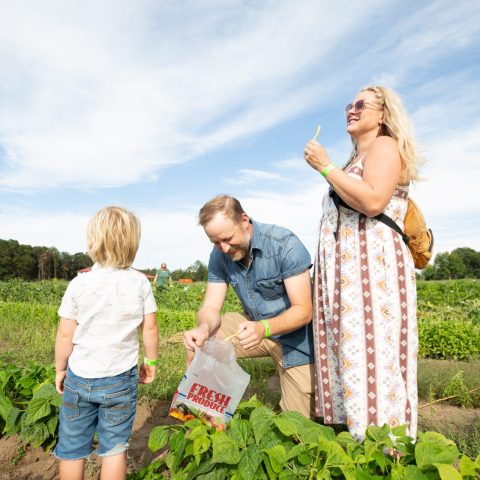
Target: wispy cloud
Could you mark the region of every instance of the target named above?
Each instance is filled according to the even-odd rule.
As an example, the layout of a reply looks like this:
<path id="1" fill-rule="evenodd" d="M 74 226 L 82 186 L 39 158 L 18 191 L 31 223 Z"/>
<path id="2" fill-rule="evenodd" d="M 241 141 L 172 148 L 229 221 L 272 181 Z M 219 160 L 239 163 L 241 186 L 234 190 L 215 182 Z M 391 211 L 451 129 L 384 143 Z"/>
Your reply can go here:
<path id="1" fill-rule="evenodd" d="M 41 6 L 34 2 L 10 3 L 3 8 L 0 23 L 0 70 L 3 80 L 0 107 L 0 139 L 5 152 L 0 187 L 11 189 L 47 188 L 59 185 L 88 186 L 120 186 L 153 179 L 166 166 L 186 161 L 230 141 L 260 131 L 301 112 L 314 91 L 308 75 L 335 46 L 352 24 L 367 15 L 361 7 L 351 6 L 351 16 L 346 16 L 329 1 L 318 3 L 312 0 L 303 3 L 301 8 L 290 2 L 266 2 L 256 7 L 235 3 L 222 7 L 223 2 L 201 2 L 201 7 L 189 2 L 182 10 L 160 4 L 120 2 L 86 3 L 51 1 Z M 197 13 L 202 9 L 202 23 L 193 15 L 183 15 L 189 5 Z M 169 22 L 175 26 L 163 38 L 158 32 Z M 303 76 L 307 81 L 304 87 L 297 83 Z M 234 27 L 226 29 L 225 20 Z M 233 23 L 234 16 L 242 20 Z"/>
<path id="2" fill-rule="evenodd" d="M 267 181 L 284 182 L 288 180 L 275 172 L 269 172 L 261 170 L 247 169 L 241 169 L 235 173 L 234 176 L 226 179 L 225 182 L 229 184 L 236 185 L 246 185 L 255 183 L 261 181 Z"/>

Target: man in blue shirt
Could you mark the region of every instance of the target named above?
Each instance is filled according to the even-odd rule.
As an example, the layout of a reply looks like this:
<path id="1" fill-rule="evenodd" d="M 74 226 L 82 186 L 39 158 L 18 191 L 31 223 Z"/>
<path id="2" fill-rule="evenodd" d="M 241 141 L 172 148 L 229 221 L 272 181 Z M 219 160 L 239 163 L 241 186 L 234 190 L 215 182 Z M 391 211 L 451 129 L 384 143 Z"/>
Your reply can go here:
<path id="1" fill-rule="evenodd" d="M 185 333 L 184 342 L 187 352 L 187 364 L 193 359 L 196 346 L 202 346 L 206 339 L 214 335 L 225 338 L 236 333 L 236 352 L 238 358 L 270 356 L 273 360 L 280 378 L 281 394 L 280 407 L 284 410 L 295 410 L 310 418 L 314 417 L 313 362 L 313 348 L 311 324 L 312 313 L 311 284 L 309 270 L 311 266 L 310 255 L 298 238 L 290 231 L 282 227 L 255 222 L 246 214 L 238 200 L 226 195 L 220 195 L 207 202 L 199 212 L 199 221 L 211 241 L 215 246 L 211 253 L 208 268 L 208 284 L 204 302 L 197 315 L 197 327 Z M 243 306 L 244 314 L 230 313 L 220 316 L 227 292 L 228 284 L 233 287 Z"/>

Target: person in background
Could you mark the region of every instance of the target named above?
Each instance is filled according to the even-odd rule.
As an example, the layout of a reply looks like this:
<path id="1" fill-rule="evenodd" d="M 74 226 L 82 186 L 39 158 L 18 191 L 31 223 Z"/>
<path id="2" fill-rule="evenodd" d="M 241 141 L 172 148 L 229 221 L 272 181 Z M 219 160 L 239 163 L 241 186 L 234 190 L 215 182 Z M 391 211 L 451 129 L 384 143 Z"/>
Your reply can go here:
<path id="1" fill-rule="evenodd" d="M 311 266 L 310 255 L 299 239 L 291 231 L 279 226 L 253 221 L 245 212 L 237 199 L 226 195 L 219 195 L 205 204 L 200 210 L 199 221 L 213 245 L 208 267 L 208 283 L 204 301 L 197 315 L 197 327 L 184 333 L 184 342 L 187 352 L 187 366 L 195 356 L 195 347 L 201 347 L 210 336 L 218 335 L 221 339 L 236 334 L 235 346 L 237 358 L 270 356 L 273 360 L 280 379 L 281 396 L 280 407 L 284 410 L 295 410 L 312 419 L 314 414 L 313 375 L 313 352 L 311 326 L 312 306 L 309 270 Z M 229 284 L 233 287 L 243 306 L 245 313 L 221 313 Z"/>
<path id="2" fill-rule="evenodd" d="M 422 161 L 413 138 L 411 127 L 399 96 L 387 87 L 369 86 L 362 89 L 346 108 L 346 129 L 353 142 L 353 150 L 347 163 L 342 169 L 332 163 L 324 148 L 314 139 L 307 144 L 304 153 L 306 161 L 326 179 L 331 188 L 324 198 L 314 276 L 314 318 L 313 322 L 316 365 L 316 399 L 317 413 L 324 418 L 324 423 L 345 424 L 357 439 L 363 439 L 367 426 L 388 424 L 391 428 L 407 423 L 409 435 L 415 438 L 417 427 L 417 386 L 416 382 L 418 339 L 417 331 L 415 270 L 409 249 L 397 232 L 374 217 L 383 212 L 396 221 L 402 230 L 407 206 L 409 184 L 418 178 L 418 167 Z"/>
<path id="3" fill-rule="evenodd" d="M 160 269 L 158 269 L 154 278 L 154 285 L 158 288 L 164 288 L 167 286 L 170 279 L 171 273 L 167 268 L 167 267 L 166 263 L 162 263 L 160 267 Z"/>
<path id="4" fill-rule="evenodd" d="M 126 452 L 136 410 L 137 382 L 149 384 L 154 380 L 158 348 L 157 309 L 150 284 L 145 275 L 131 268 L 140 242 L 140 222 L 131 212 L 119 207 L 107 207 L 98 211 L 88 224 L 87 231 L 88 254 L 95 263 L 91 271 L 78 276 L 69 283 L 58 312 L 60 317 L 55 346 L 56 390 L 63 395 L 59 421 L 59 439 L 54 453 L 60 460 L 60 480 L 83 479 L 85 458 L 92 454 L 94 434 L 98 435 L 98 456 L 102 457 L 101 479 L 126 479 Z M 137 328 L 141 330 L 145 354 L 139 375 L 137 369 L 139 347 L 137 335 Z"/>

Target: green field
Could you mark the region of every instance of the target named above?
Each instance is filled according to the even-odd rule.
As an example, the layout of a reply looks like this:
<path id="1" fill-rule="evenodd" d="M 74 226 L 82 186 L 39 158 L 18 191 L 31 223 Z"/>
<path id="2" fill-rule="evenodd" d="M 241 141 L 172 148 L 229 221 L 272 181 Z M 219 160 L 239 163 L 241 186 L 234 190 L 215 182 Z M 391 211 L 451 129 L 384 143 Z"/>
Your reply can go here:
<path id="1" fill-rule="evenodd" d="M 431 402 L 444 397 L 453 397 L 446 401 L 452 405 L 480 409 L 480 362 L 480 283 L 473 280 L 418 282 L 418 312 L 420 347 L 420 355 L 418 379 L 421 404 Z M 24 367 L 32 363 L 48 366 L 53 363 L 55 334 L 58 320 L 57 311 L 67 283 L 63 281 L 24 282 L 19 280 L 0 283 L 0 361 L 5 365 Z M 205 284 L 182 285 L 176 284 L 163 291 L 155 293 L 159 309 L 158 314 L 161 347 L 160 352 L 161 367 L 154 382 L 148 386 L 140 385 L 140 395 L 158 399 L 170 400 L 184 372 L 185 364 L 181 333 L 194 325 L 196 312 L 202 301 L 206 288 Z M 243 367 L 253 377 L 245 397 L 256 394 L 261 401 L 275 410 L 280 394 L 270 388 L 276 372 L 270 359 L 240 361 Z M 473 426 L 470 433 L 449 431 L 445 432 L 463 445 L 466 453 L 473 455 L 480 450 L 480 424 Z M 229 291 L 224 310 L 241 311 L 240 303 L 233 292 Z"/>

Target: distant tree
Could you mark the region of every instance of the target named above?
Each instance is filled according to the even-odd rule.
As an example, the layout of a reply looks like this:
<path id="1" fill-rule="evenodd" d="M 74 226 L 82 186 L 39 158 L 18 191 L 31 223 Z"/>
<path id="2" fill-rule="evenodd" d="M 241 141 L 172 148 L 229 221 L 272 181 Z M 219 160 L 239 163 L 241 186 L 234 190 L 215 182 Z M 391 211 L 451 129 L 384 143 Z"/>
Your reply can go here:
<path id="1" fill-rule="evenodd" d="M 192 279 L 192 281 L 206 281 L 208 277 L 208 267 L 199 260 L 196 261 L 196 262 L 185 269 L 177 269 L 172 272 L 171 275 L 172 280 L 177 281 L 181 278 L 185 278 Z"/>
<path id="2" fill-rule="evenodd" d="M 208 269 L 206 265 L 204 264 L 199 260 L 198 259 L 195 263 L 187 268 L 187 272 L 191 273 L 191 276 L 192 280 L 197 281 L 206 281 L 208 278 Z"/>
<path id="3" fill-rule="evenodd" d="M 451 252 L 443 252 L 437 254 L 433 264 L 427 266 L 419 277 L 426 280 L 438 280 L 467 278 L 480 278 L 480 253 L 470 248 L 464 247 L 456 249 Z"/>
<path id="4" fill-rule="evenodd" d="M 465 266 L 466 271 L 465 276 L 471 278 L 480 278 L 480 253 L 471 248 L 465 247 L 454 249 L 451 253 L 451 255 L 457 255 L 461 260 Z"/>
<path id="5" fill-rule="evenodd" d="M 13 259 L 14 267 L 15 277 L 21 278 L 25 280 L 30 280 L 36 277 L 37 271 L 37 260 L 32 247 L 29 245 L 19 245 L 17 249 L 16 254 Z"/>

